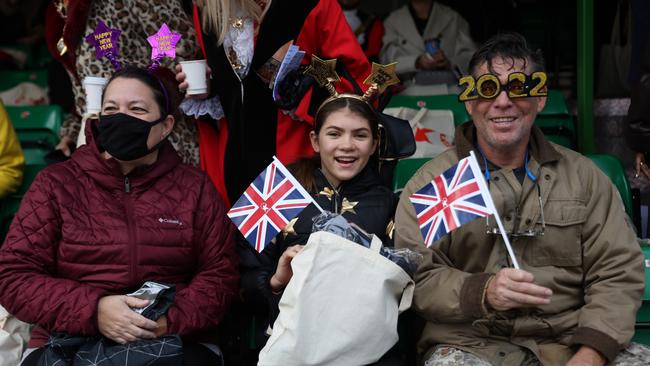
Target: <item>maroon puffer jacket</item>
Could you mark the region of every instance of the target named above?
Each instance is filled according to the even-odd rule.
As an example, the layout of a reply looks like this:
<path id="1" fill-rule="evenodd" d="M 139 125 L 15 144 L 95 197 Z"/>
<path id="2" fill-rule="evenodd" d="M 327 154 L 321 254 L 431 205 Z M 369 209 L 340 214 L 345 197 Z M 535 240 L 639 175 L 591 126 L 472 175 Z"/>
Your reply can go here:
<path id="1" fill-rule="evenodd" d="M 69 161 L 48 167 L 37 176 L 23 200 L 0 252 L 0 303 L 11 313 L 23 321 L 36 324 L 50 332 L 56 331 L 82 335 L 98 334 L 96 315 L 98 298 L 112 294 L 126 294 L 150 280 L 177 285 L 177 294 L 173 305 L 167 313 L 169 333 L 189 337 L 204 335 L 215 328 L 225 313 L 237 289 L 238 279 L 232 222 L 226 217 L 224 204 L 207 176 L 194 168 L 183 165 L 169 143 L 163 144 L 156 164 L 138 169 L 127 176 L 122 174 L 116 161 L 102 159 L 91 135 L 87 132 L 90 142 L 75 152 Z M 41 346 L 47 339 L 47 333 L 41 329 L 33 331 L 31 347 Z"/>

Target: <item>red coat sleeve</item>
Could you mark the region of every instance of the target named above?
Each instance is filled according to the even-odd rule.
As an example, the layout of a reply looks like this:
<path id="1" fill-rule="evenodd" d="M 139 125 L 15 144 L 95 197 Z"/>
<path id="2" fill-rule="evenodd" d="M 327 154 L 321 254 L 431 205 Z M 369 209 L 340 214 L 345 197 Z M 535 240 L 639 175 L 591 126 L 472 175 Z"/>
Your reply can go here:
<path id="1" fill-rule="evenodd" d="M 318 5 L 312 10 L 305 21 L 304 26 L 296 41 L 297 45 L 308 54 L 317 56 L 324 59 L 337 59 L 345 64 L 346 68 L 355 79 L 360 87 L 364 90 L 368 87 L 362 84 L 363 80 L 370 74 L 371 68 L 366 56 L 346 21 L 339 4 L 336 0 L 320 0 Z M 296 115 L 301 119 L 313 124 L 313 118 L 307 113 L 311 96 L 311 89 L 305 96 L 296 110 Z M 344 81 L 336 85 L 338 92 L 349 92 L 354 90 L 349 82 Z"/>
<path id="2" fill-rule="evenodd" d="M 170 334 L 190 335 L 217 326 L 228 309 L 238 287 L 238 279 L 237 260 L 234 243 L 234 228 L 226 214 L 225 205 L 207 176 L 204 176 L 203 187 L 196 214 L 195 238 L 199 240 L 197 252 L 198 256 L 196 272 L 188 287 L 182 289 L 177 292 L 174 303 L 167 312 L 168 330 Z"/>
<path id="3" fill-rule="evenodd" d="M 104 290 L 69 279 L 55 277 L 58 243 L 62 225 L 59 212 L 59 205 L 53 193 L 55 181 L 46 170 L 39 174 L 26 194 L 12 223 L 5 242 L 0 251 L 0 303 L 12 314 L 22 321 L 37 324 L 49 331 L 66 332 L 72 334 L 93 335 L 98 333 L 96 322 L 97 305 L 99 298 L 105 295 Z"/>

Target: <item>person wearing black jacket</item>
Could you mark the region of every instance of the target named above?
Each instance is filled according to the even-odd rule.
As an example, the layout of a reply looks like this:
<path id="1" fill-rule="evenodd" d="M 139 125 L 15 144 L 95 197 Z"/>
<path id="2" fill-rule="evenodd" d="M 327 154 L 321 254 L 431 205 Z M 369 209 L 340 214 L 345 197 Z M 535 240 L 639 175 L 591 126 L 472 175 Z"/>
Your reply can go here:
<path id="1" fill-rule="evenodd" d="M 349 222 L 354 223 L 369 234 L 375 234 L 386 246 L 392 246 L 393 217 L 398 198 L 390 189 L 383 185 L 377 172 L 375 160 L 378 141 L 378 121 L 375 113 L 366 102 L 352 97 L 341 97 L 333 100 L 321 107 L 316 116 L 314 130 L 311 134 L 311 142 L 318 156 L 300 161 L 288 168 L 324 210 L 340 214 Z M 252 248 L 241 250 L 242 276 L 241 289 L 244 302 L 261 311 L 256 316 L 257 330 L 264 331 L 271 326 L 278 314 L 278 303 L 284 288 L 292 277 L 290 263 L 307 242 L 312 231 L 313 218 L 319 214 L 318 209 L 311 204 L 295 219 L 258 255 Z M 267 322 L 260 321 L 260 317 L 267 317 Z"/>

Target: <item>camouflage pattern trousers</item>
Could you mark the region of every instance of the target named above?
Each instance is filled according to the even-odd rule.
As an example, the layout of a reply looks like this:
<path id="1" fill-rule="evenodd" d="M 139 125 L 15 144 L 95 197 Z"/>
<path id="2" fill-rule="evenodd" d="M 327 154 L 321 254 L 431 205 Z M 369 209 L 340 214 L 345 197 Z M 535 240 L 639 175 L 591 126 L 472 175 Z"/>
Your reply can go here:
<path id="1" fill-rule="evenodd" d="M 445 346 L 438 347 L 428 360 L 425 362 L 425 366 L 493 366 L 488 362 L 481 359 L 474 354 L 451 347 Z M 635 366 L 650 365 L 650 350 L 647 346 L 636 343 L 632 343 L 626 349 L 619 353 L 613 363 L 608 364 L 612 366 Z M 541 366 L 541 364 L 532 353 L 524 361 L 521 366 Z"/>

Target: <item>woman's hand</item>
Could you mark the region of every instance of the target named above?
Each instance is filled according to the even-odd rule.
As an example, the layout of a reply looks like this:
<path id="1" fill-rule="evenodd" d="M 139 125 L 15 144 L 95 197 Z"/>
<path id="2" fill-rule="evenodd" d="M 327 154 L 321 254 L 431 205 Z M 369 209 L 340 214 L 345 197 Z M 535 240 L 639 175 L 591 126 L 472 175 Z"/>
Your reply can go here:
<path id="1" fill-rule="evenodd" d="M 71 150 L 70 145 L 74 144 L 75 142 L 68 136 L 63 136 L 57 145 L 55 146 L 55 150 L 61 150 L 61 151 L 65 156 L 70 157 L 71 153 Z M 79 132 L 83 134 L 83 131 Z"/>
<path id="2" fill-rule="evenodd" d="M 650 169 L 645 161 L 645 154 L 643 153 L 637 152 L 635 155 L 635 178 L 639 177 L 641 173 L 642 174 L 648 179 L 650 179 Z"/>
<path id="3" fill-rule="evenodd" d="M 184 93 L 188 89 L 189 85 L 186 79 L 186 74 L 182 70 L 182 65 L 178 63 L 175 67 L 176 74 L 175 78 L 179 83 L 179 90 Z M 190 95 L 186 97 L 198 99 L 205 99 L 209 97 L 210 91 L 210 82 L 208 82 L 208 92 L 203 94 Z M 212 78 L 211 73 L 211 68 L 206 65 L 206 79 L 209 80 Z"/>
<path id="4" fill-rule="evenodd" d="M 149 304 L 149 301 L 123 295 L 114 295 L 101 298 L 98 303 L 98 309 L 97 322 L 100 333 L 110 339 L 118 343 L 123 344 L 143 339 L 151 339 L 156 337 L 154 332 L 159 327 L 157 323 L 133 311 L 131 308 L 142 308 Z"/>
<path id="5" fill-rule="evenodd" d="M 288 283 L 292 277 L 293 273 L 291 267 L 291 262 L 296 255 L 302 251 L 303 247 L 302 245 L 294 245 L 294 246 L 287 248 L 282 255 L 279 260 L 275 274 L 271 277 L 270 282 L 270 286 L 273 292 L 277 292 L 282 290 Z"/>

